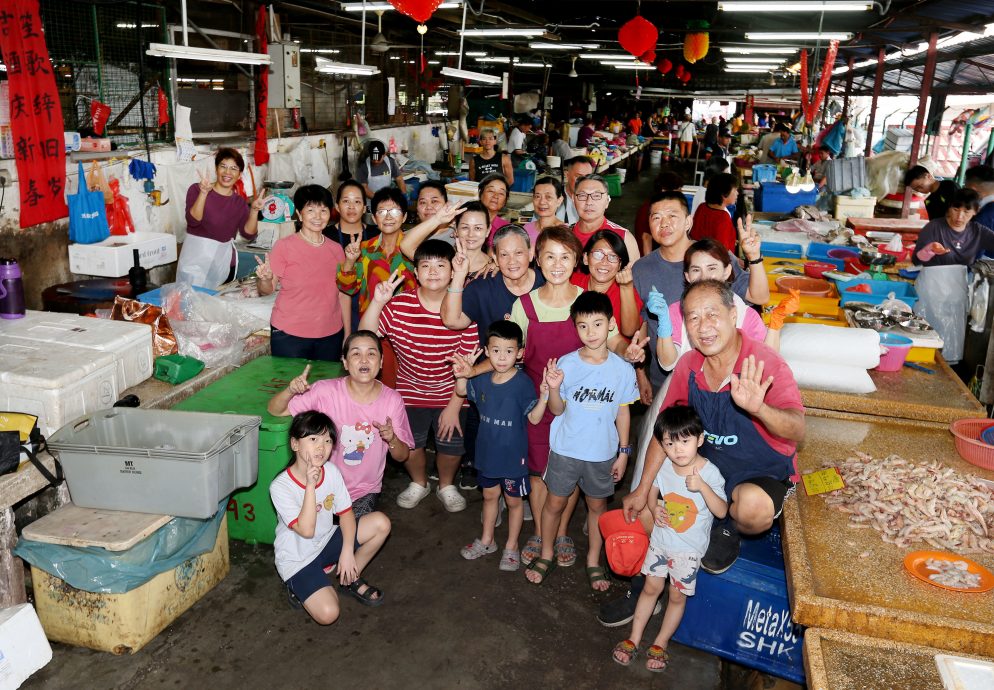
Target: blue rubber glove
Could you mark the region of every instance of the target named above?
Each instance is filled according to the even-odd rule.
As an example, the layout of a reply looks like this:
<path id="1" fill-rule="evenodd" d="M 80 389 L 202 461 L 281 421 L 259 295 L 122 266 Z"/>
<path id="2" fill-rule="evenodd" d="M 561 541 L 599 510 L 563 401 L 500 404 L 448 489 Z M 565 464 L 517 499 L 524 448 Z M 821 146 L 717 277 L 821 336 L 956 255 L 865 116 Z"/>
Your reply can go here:
<path id="1" fill-rule="evenodd" d="M 657 337 L 663 338 L 672 337 L 673 328 L 669 312 L 669 307 L 662 293 L 660 293 L 652 288 L 645 303 L 646 309 L 658 319 L 657 332 Z"/>

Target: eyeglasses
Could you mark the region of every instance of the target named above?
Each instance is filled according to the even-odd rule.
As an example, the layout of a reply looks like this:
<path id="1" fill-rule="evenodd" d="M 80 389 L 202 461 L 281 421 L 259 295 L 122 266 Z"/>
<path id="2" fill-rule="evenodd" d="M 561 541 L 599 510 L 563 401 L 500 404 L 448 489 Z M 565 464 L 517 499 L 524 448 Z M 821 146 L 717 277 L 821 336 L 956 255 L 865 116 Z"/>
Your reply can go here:
<path id="1" fill-rule="evenodd" d="M 217 166 L 218 170 L 226 172 L 232 172 L 239 173 L 241 169 L 236 166 L 222 165 Z"/>
<path id="2" fill-rule="evenodd" d="M 619 255 L 608 253 L 599 249 L 591 251 L 591 257 L 597 261 L 607 260 L 611 264 L 617 264 L 621 261 Z"/>
<path id="3" fill-rule="evenodd" d="M 376 211 L 375 215 L 380 218 L 384 218 L 391 217 L 398 218 L 405 214 L 401 209 L 397 208 L 391 208 L 389 209 L 380 209 Z"/>
<path id="4" fill-rule="evenodd" d="M 602 192 L 594 192 L 592 193 L 576 193 L 575 196 L 577 200 L 582 202 L 588 199 L 595 201 L 599 201 L 603 199 L 606 193 Z"/>

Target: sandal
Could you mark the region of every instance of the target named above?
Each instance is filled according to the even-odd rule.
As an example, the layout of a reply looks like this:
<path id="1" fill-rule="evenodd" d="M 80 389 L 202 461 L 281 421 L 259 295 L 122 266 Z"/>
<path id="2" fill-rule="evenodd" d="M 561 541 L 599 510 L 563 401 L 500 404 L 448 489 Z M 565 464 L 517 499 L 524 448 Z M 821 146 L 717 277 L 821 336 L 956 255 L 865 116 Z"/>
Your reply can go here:
<path id="1" fill-rule="evenodd" d="M 528 539 L 524 548 L 521 552 L 521 562 L 526 566 L 530 565 L 533 561 L 541 556 L 542 538 L 536 535 L 533 535 Z"/>
<path id="2" fill-rule="evenodd" d="M 504 549 L 500 560 L 499 567 L 500 571 L 511 572 L 517 571 L 520 567 L 521 561 L 521 555 L 518 550 Z"/>
<path id="3" fill-rule="evenodd" d="M 379 607 L 383 602 L 383 595 L 382 591 L 368 584 L 363 578 L 359 577 L 349 585 L 340 585 L 339 590 L 342 594 L 352 597 L 362 604 L 371 607 Z M 366 590 L 360 591 L 364 585 Z"/>
<path id="4" fill-rule="evenodd" d="M 665 670 L 668 664 L 668 660 L 669 656 L 667 651 L 658 645 L 653 644 L 649 647 L 646 653 L 646 669 L 651 672 L 661 672 Z"/>
<path id="5" fill-rule="evenodd" d="M 564 567 L 569 567 L 575 565 L 577 558 L 577 550 L 574 541 L 569 537 L 564 535 L 556 538 L 554 542 L 555 555 L 559 566 Z"/>
<path id="6" fill-rule="evenodd" d="M 607 589 L 602 590 L 594 586 L 597 582 L 607 582 L 610 588 L 610 580 L 607 576 L 606 572 L 603 567 L 598 566 L 585 567 L 585 569 L 591 588 L 595 591 L 607 591 Z"/>
<path id="7" fill-rule="evenodd" d="M 618 643 L 614 648 L 612 654 L 612 659 L 617 663 L 623 666 L 628 666 L 634 661 L 638 654 L 637 646 L 630 640 L 626 639 Z"/>
<path id="8" fill-rule="evenodd" d="M 557 566 L 555 559 L 549 559 L 537 558 L 525 569 L 537 573 L 542 577 L 539 581 L 535 582 L 529 579 L 528 581 L 535 585 L 540 585 L 544 583 L 550 574 L 554 571 Z"/>

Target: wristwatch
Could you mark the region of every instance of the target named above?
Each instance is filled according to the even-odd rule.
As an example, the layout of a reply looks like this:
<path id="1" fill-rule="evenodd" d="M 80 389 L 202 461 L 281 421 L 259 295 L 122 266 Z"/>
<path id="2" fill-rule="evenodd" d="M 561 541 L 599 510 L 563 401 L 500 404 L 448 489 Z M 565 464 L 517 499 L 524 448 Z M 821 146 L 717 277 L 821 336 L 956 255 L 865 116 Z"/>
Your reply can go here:
<path id="1" fill-rule="evenodd" d="M 630 445 L 626 445 L 624 446 L 620 446 L 618 450 L 619 453 L 623 453 L 630 456 L 632 453 L 632 446 Z"/>
<path id="2" fill-rule="evenodd" d="M 753 260 L 748 260 L 747 258 L 747 264 L 750 265 L 755 265 L 760 264 L 763 262 L 764 258 L 761 254 L 757 259 Z"/>

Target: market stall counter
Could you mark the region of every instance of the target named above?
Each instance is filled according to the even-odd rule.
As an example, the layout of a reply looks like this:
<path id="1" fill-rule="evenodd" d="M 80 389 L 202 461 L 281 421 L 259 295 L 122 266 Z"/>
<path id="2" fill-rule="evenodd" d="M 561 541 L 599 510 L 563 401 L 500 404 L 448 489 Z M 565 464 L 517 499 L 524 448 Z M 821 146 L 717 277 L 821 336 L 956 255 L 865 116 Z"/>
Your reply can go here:
<path id="1" fill-rule="evenodd" d="M 871 523 L 850 523 L 850 514 L 827 504 L 835 492 L 809 496 L 801 485 L 794 499 L 785 503 L 782 526 L 786 570 L 794 621 L 804 626 L 854 632 L 885 639 L 984 656 L 994 656 L 994 596 L 991 592 L 971 593 L 951 591 L 916 579 L 904 567 L 905 557 L 913 551 L 936 548 L 923 541 L 912 541 L 907 547 L 885 542 L 875 526 L 878 517 L 888 525 L 882 490 Z M 869 422 L 808 416 L 805 440 L 796 460 L 801 474 L 840 464 L 860 452 L 873 457 L 873 469 L 894 453 L 910 463 L 940 461 L 940 487 L 947 486 L 953 472 L 994 481 L 994 473 L 964 462 L 955 451 L 952 434 L 909 421 L 885 420 Z M 985 550 L 966 556 L 984 568 L 994 569 L 994 553 Z M 914 501 L 904 493 L 911 482 L 882 480 L 897 491 L 901 507 Z"/>
<path id="2" fill-rule="evenodd" d="M 913 688 L 917 690 L 942 690 L 946 687 L 984 687 L 979 685 L 944 685 L 935 656 L 947 654 L 936 648 L 896 642 L 830 630 L 811 628 L 805 632 L 804 659 L 808 689 L 813 690 L 865 690 L 871 688 Z M 978 657 L 968 657 L 982 664 L 991 662 Z M 969 662 L 965 657 L 956 654 L 956 658 Z"/>
<path id="3" fill-rule="evenodd" d="M 915 242 L 921 229 L 929 222 L 918 218 L 870 218 L 848 217 L 845 224 L 854 230 L 855 234 L 864 235 L 871 231 L 899 233 L 905 242 Z"/>
<path id="4" fill-rule="evenodd" d="M 924 366 L 933 374 L 906 367 L 896 372 L 885 372 L 874 370 L 868 372 L 877 389 L 873 394 L 858 394 L 806 389 L 801 389 L 802 400 L 809 415 L 833 417 L 838 413 L 852 413 L 887 418 L 898 418 L 930 425 L 938 429 L 947 429 L 949 424 L 956 419 L 986 417 L 985 409 L 943 359 L 937 354 L 935 362 Z"/>

